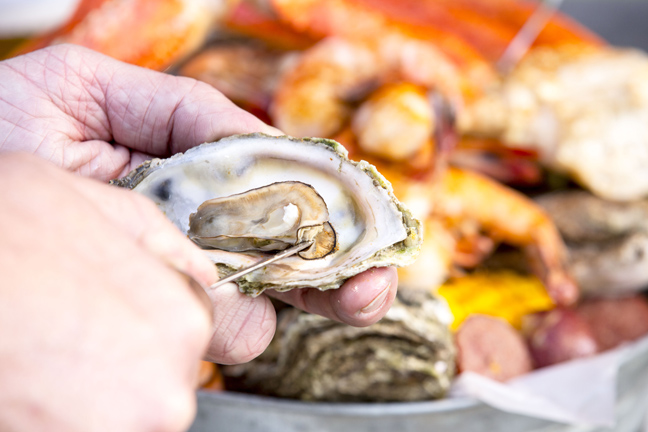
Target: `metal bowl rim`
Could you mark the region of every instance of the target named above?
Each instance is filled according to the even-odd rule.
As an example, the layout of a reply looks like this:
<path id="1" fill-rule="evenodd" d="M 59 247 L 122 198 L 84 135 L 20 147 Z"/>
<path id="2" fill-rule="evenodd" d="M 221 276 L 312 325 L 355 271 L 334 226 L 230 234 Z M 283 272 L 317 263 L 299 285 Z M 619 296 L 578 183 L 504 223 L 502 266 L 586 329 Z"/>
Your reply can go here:
<path id="1" fill-rule="evenodd" d="M 462 410 L 475 407 L 484 404 L 477 399 L 465 397 L 454 398 L 450 397 L 444 399 L 429 401 L 403 402 L 311 402 L 250 394 L 226 391 L 218 392 L 199 391 L 198 394 L 201 399 L 208 399 L 212 403 L 247 404 L 252 410 L 256 407 L 266 409 L 274 409 L 309 414 L 328 415 L 333 414 L 338 415 L 386 416 L 411 415 L 417 413 L 426 414 L 439 412 L 448 413 L 449 411 Z"/>

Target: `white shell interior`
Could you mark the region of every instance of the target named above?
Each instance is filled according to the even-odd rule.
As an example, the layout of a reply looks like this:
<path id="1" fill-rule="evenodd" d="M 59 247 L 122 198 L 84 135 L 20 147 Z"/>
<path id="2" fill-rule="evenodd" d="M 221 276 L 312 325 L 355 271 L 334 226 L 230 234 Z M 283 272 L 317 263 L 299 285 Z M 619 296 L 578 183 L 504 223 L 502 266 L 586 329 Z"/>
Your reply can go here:
<path id="1" fill-rule="evenodd" d="M 311 185 L 322 196 L 328 207 L 331 224 L 336 232 L 339 250 L 320 259 L 307 260 L 294 256 L 247 275 L 250 281 L 269 281 L 289 286 L 311 283 L 315 286 L 323 285 L 345 276 L 343 269 L 359 265 L 382 249 L 404 240 L 407 236 L 401 213 L 386 189 L 376 184 L 374 178 L 324 145 L 315 145 L 292 140 L 260 137 L 245 137 L 234 140 L 225 140 L 191 149 L 184 154 L 170 159 L 151 171 L 134 189 L 152 199 L 174 224 L 187 233 L 189 217 L 207 199 L 235 194 L 277 182 L 298 181 Z M 251 257 L 259 257 L 254 253 L 240 253 L 221 252 L 209 255 L 235 269 L 249 265 Z"/>

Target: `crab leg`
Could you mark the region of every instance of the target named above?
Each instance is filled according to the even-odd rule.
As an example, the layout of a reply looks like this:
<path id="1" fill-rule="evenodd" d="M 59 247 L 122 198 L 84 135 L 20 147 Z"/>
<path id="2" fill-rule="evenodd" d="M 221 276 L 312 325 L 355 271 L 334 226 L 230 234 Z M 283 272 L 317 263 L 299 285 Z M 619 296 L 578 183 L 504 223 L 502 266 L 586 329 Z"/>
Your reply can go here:
<path id="1" fill-rule="evenodd" d="M 203 0 L 82 0 L 76 12 L 69 22 L 53 32 L 26 42 L 14 54 L 21 54 L 54 44 L 71 43 L 87 47 L 123 61 L 145 67 L 162 70 L 171 65 L 198 47 L 205 39 L 216 13 Z"/>
<path id="2" fill-rule="evenodd" d="M 380 36 L 387 28 L 397 29 L 413 37 L 428 40 L 437 44 L 450 55 L 455 54 L 457 60 L 483 57 L 491 61 L 498 59 L 511 40 L 529 18 L 537 6 L 535 2 L 514 0 L 335 0 L 324 2 L 313 0 L 268 0 L 274 9 L 287 24 L 300 31 L 321 37 L 335 35 L 347 36 L 370 35 L 374 37 Z M 545 28 L 537 37 L 537 46 L 570 43 L 602 44 L 600 38 L 572 20 L 562 15 L 556 15 L 549 20 Z"/>

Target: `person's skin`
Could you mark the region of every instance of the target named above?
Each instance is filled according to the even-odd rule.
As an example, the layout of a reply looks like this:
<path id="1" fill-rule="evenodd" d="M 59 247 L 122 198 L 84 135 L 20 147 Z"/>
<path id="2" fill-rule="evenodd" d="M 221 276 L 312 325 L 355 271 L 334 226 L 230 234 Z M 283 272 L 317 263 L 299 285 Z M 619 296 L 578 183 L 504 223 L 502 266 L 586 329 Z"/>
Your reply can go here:
<path id="1" fill-rule="evenodd" d="M 189 426 L 195 411 L 195 380 L 200 357 L 223 364 L 249 361 L 263 351 L 275 332 L 275 311 L 266 295 L 254 298 L 242 295 L 232 283 L 208 292 L 212 302 L 211 321 L 207 310 L 176 268 L 208 286 L 217 279 L 213 265 L 144 196 L 101 183 L 123 175 L 150 156 L 168 156 L 204 142 L 243 132 L 279 133 L 237 107 L 210 86 L 191 79 L 171 76 L 127 65 L 82 48 L 63 45 L 0 62 L 0 330 L 0 430 L 96 431 L 179 431 Z M 374 269 L 354 277 L 338 290 L 301 289 L 272 295 L 305 310 L 358 326 L 370 325 L 385 315 L 395 296 L 397 278 L 394 268 Z"/>

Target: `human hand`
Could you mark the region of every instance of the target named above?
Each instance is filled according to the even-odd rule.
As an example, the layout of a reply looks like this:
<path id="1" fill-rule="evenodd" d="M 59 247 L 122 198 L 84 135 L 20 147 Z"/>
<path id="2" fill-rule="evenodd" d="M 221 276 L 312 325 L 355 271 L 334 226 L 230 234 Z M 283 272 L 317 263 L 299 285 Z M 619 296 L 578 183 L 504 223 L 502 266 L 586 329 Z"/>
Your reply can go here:
<path id="1" fill-rule="evenodd" d="M 212 87 L 191 79 L 163 74 L 121 63 L 92 51 L 71 45 L 63 45 L 46 49 L 0 63 L 0 151 L 21 150 L 34 153 L 66 169 L 103 180 L 120 176 L 151 156 L 166 156 L 207 141 L 237 133 L 262 132 L 273 134 L 280 133 L 250 114 L 238 108 Z M 259 354 L 271 340 L 275 324 L 274 310 L 266 296 L 253 299 L 244 296 L 231 284 L 209 293 L 214 305 L 214 332 L 207 358 L 220 363 L 244 362 Z M 358 326 L 369 325 L 380 319 L 390 307 L 396 293 L 397 277 L 394 268 L 372 269 L 351 279 L 341 289 L 322 292 L 312 288 L 269 294 L 305 310 Z"/>
<path id="2" fill-rule="evenodd" d="M 164 74 L 126 64 L 87 49 L 72 45 L 59 45 L 14 58 L 0 63 L 0 151 L 24 151 L 36 154 L 68 170 L 101 180 L 107 180 L 122 176 L 148 158 L 168 156 L 202 143 L 238 133 L 264 132 L 277 135 L 278 131 L 237 107 L 224 96 L 207 84 L 191 79 Z"/>
<path id="3" fill-rule="evenodd" d="M 70 174 L 30 154 L 0 154 L 0 239 L 0 393 L 0 430 L 97 431 L 174 431 L 187 429 L 195 412 L 195 391 L 199 363 L 213 334 L 209 347 L 212 360 L 220 362 L 245 362 L 260 353 L 269 342 L 275 328 L 274 311 L 267 298 L 255 299 L 242 295 L 232 283 L 209 292 L 214 302 L 211 313 L 191 291 L 183 272 L 207 287 L 217 279 L 214 265 L 159 212 L 153 203 L 141 195 Z M 344 297 L 321 293 L 326 306 L 305 306 L 328 313 L 342 313 L 333 305 Z M 366 275 L 358 277 L 346 295 L 369 280 Z M 309 294 L 299 297 L 308 302 L 317 297 Z"/>
<path id="4" fill-rule="evenodd" d="M 97 431 L 175 431 L 187 428 L 195 411 L 195 389 L 199 359 L 203 356 L 211 333 L 210 312 L 190 290 L 186 280 L 174 267 L 207 285 L 217 280 L 214 267 L 157 209 L 150 201 L 139 195 L 70 174 L 34 156 L 23 154 L 0 154 L 0 239 L 0 395 L 0 430 Z"/>

